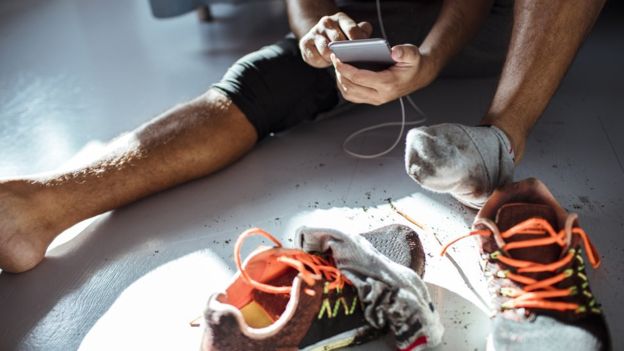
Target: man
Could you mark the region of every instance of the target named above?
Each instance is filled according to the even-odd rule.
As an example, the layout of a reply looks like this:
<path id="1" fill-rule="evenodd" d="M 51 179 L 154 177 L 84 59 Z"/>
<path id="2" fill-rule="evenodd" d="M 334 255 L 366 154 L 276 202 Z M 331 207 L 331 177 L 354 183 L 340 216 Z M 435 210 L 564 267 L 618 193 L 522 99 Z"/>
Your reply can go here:
<path id="1" fill-rule="evenodd" d="M 521 159 L 528 133 L 545 108 L 602 8 L 603 1 L 584 0 L 518 1 L 513 4 L 492 0 L 400 1 L 382 3 L 382 14 L 390 43 L 421 43 L 396 45 L 391 50 L 397 64 L 382 73 L 359 70 L 332 57 L 327 49 L 329 41 L 380 36 L 375 3 L 370 1 L 288 0 L 288 13 L 293 34 L 281 41 L 244 57 L 231 67 L 222 80 L 196 99 L 171 109 L 155 119 L 110 143 L 105 154 L 87 166 L 68 172 L 0 181 L 0 268 L 9 272 L 21 272 L 31 269 L 41 261 L 50 242 L 65 229 L 82 220 L 129 203 L 147 195 L 214 172 L 230 164 L 252 149 L 257 142 L 271 132 L 278 132 L 335 107 L 341 95 L 348 102 L 379 105 L 423 88 L 442 74 L 483 75 L 497 72 L 507 50 L 497 90 L 488 111 L 477 128 L 448 124 L 413 130 L 408 136 L 406 159 L 409 174 L 426 188 L 450 193 L 465 203 L 478 207 L 497 186 L 511 178 L 514 163 Z"/>

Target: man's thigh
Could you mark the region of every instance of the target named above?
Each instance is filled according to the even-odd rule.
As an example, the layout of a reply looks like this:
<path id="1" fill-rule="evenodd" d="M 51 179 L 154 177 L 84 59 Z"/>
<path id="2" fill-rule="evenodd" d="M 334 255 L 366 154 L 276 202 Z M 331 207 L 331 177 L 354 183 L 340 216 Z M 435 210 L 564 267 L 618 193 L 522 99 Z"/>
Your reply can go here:
<path id="1" fill-rule="evenodd" d="M 213 85 L 213 88 L 227 95 L 243 113 L 255 128 L 260 139 L 272 132 L 278 132 L 289 128 L 305 120 L 313 119 L 320 113 L 328 111 L 338 104 L 339 97 L 335 82 L 328 69 L 317 69 L 310 66 L 302 60 L 296 39 L 291 34 L 279 42 L 262 48 L 243 57 L 230 67 L 220 82 Z"/>

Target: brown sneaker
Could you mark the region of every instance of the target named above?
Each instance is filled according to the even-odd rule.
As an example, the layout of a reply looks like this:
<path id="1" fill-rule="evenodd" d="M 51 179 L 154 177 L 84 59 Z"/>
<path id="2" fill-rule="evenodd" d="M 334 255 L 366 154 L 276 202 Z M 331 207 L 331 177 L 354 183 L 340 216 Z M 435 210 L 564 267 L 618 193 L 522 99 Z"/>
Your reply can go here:
<path id="1" fill-rule="evenodd" d="M 480 236 L 484 273 L 487 278 L 496 314 L 494 318 L 492 335 L 488 341 L 488 350 L 573 350 L 593 351 L 610 349 L 610 339 L 606 323 L 599 304 L 590 289 L 585 269 L 584 251 L 592 267 L 597 268 L 601 262 L 599 256 L 584 230 L 579 227 L 576 214 L 569 214 L 560 206 L 542 182 L 535 179 L 528 179 L 520 182 L 509 184 L 495 191 L 477 215 L 471 233 L 448 244 L 444 250 L 458 240 L 470 236 Z"/>
<path id="2" fill-rule="evenodd" d="M 225 291 L 210 297 L 204 316 L 206 326 L 202 344 L 202 350 L 228 351 L 245 350 L 331 350 L 364 342 L 379 336 L 386 331 L 372 328 L 366 321 L 357 292 L 350 282 L 336 267 L 330 255 L 320 256 L 297 249 L 283 248 L 278 240 L 262 230 L 255 228 L 242 233 L 235 245 L 235 259 L 239 272 L 234 276 L 233 281 Z M 392 225 L 362 235 L 375 246 L 381 244 L 380 251 L 415 270 L 422 275 L 424 267 L 424 253 L 418 235 L 406 226 Z M 275 243 L 277 247 L 256 249 L 242 265 L 240 258 L 240 248 L 246 238 L 255 235 L 261 235 Z M 421 345 L 426 344 L 426 340 L 422 340 Z"/>

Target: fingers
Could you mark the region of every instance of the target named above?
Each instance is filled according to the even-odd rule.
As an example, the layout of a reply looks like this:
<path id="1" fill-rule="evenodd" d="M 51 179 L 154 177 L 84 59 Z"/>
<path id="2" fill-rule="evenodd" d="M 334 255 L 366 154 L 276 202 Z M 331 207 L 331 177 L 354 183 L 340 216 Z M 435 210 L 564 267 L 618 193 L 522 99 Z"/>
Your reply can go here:
<path id="1" fill-rule="evenodd" d="M 341 30 L 349 40 L 360 39 L 365 39 L 369 37 L 372 32 L 372 26 L 367 22 L 362 22 L 358 25 L 355 21 L 345 14 L 340 12 L 335 15 Z"/>
<path id="2" fill-rule="evenodd" d="M 316 50 L 316 54 L 318 55 L 320 60 L 322 60 L 324 65 L 330 65 L 331 63 L 330 57 L 331 53 L 330 49 L 328 48 L 329 40 L 325 36 L 321 35 L 316 35 L 314 38 L 314 45 Z"/>
<path id="3" fill-rule="evenodd" d="M 331 65 L 331 58 L 330 60 L 331 51 L 328 46 L 330 42 L 337 41 L 369 38 L 372 32 L 372 27 L 370 23 L 366 22 L 357 23 L 347 15 L 339 11 L 336 15 L 322 17 L 316 25 L 305 35 L 300 39 L 299 46 L 303 59 L 310 65 L 317 68 L 324 68 Z"/>
<path id="4" fill-rule="evenodd" d="M 373 89 L 366 87 L 361 86 L 354 83 L 343 77 L 338 77 L 340 75 L 337 75 L 337 86 L 341 93 L 344 98 L 348 101 L 355 103 L 364 103 L 368 104 L 377 105 L 382 104 L 376 99 L 377 92 Z"/>
<path id="5" fill-rule="evenodd" d="M 316 41 L 316 36 L 311 36 L 309 37 L 304 37 L 300 42 L 300 48 L 302 56 L 304 61 L 313 67 L 318 68 L 323 68 L 327 67 L 331 65 L 331 61 L 325 59 L 323 55 L 319 51 Z"/>
<path id="6" fill-rule="evenodd" d="M 373 29 L 372 25 L 368 22 L 361 22 L 356 25 L 365 33 L 365 38 L 369 38 L 372 35 Z"/>
<path id="7" fill-rule="evenodd" d="M 335 15 L 333 16 L 324 16 L 319 22 L 319 26 L 317 26 L 317 34 L 324 36 L 330 41 L 335 41 L 346 40 L 347 38 L 343 32 L 340 25 L 337 20 L 334 16 L 339 16 Z"/>
<path id="8" fill-rule="evenodd" d="M 336 77 L 338 89 L 346 100 L 356 103 L 364 103 L 378 105 L 382 103 L 379 98 L 379 94 L 375 89 L 365 86 L 356 83 L 347 78 L 341 71 L 336 68 Z M 332 59 L 335 64 L 341 63 L 332 54 Z"/>
<path id="9" fill-rule="evenodd" d="M 322 17 L 316 25 L 301 39 L 299 44 L 303 59 L 310 65 L 317 68 L 324 68 L 330 66 L 331 64 L 330 56 L 331 52 L 328 47 L 328 44 L 333 41 L 346 40 L 346 37 L 340 28 L 336 18 L 334 18 L 338 15 Z"/>
<path id="10" fill-rule="evenodd" d="M 406 63 L 412 65 L 417 65 L 421 57 L 421 55 L 418 47 L 414 45 L 410 44 L 405 44 L 403 45 L 397 45 L 392 48 L 392 58 L 398 63 Z"/>
<path id="11" fill-rule="evenodd" d="M 337 71 L 338 71 L 345 77 L 356 84 L 369 87 L 375 89 L 377 85 L 383 85 L 391 83 L 394 79 L 392 73 L 386 70 L 378 72 L 363 69 L 359 69 L 351 65 L 344 63 L 335 57 L 332 61 Z"/>

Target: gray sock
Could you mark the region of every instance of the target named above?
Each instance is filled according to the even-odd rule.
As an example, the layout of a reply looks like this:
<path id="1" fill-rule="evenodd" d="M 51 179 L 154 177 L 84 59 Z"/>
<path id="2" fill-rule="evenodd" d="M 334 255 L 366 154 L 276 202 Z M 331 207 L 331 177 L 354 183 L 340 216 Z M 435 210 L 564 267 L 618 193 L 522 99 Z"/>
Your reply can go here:
<path id="1" fill-rule="evenodd" d="M 408 132 L 406 143 L 406 154 L 405 159 L 407 173 L 424 188 L 437 192 L 448 193 L 466 205 L 475 208 L 480 208 L 495 189 L 500 186 L 513 180 L 514 160 L 514 155 L 508 138 L 504 132 L 495 126 L 482 126 L 472 127 L 451 123 L 447 123 L 426 127 L 414 128 Z"/>
<path id="2" fill-rule="evenodd" d="M 358 291 L 358 295 L 363 305 L 365 318 L 371 326 L 381 329 L 387 326 L 393 332 L 398 349 L 407 349 L 412 345 L 419 345 L 409 349 L 414 351 L 435 346 L 440 343 L 444 330 L 425 283 L 416 271 L 412 270 L 413 265 L 405 253 L 413 250 L 398 243 L 402 238 L 399 232 L 406 232 L 400 230 L 393 236 L 387 235 L 392 230 L 377 232 L 378 237 L 376 241 L 380 248 L 409 266 L 399 264 L 383 254 L 361 235 L 345 233 L 330 229 L 301 227 L 297 233 L 298 241 L 302 249 L 309 252 L 325 252 L 330 251 L 338 269 L 345 275 Z M 418 260 L 424 262 L 424 256 Z"/>

